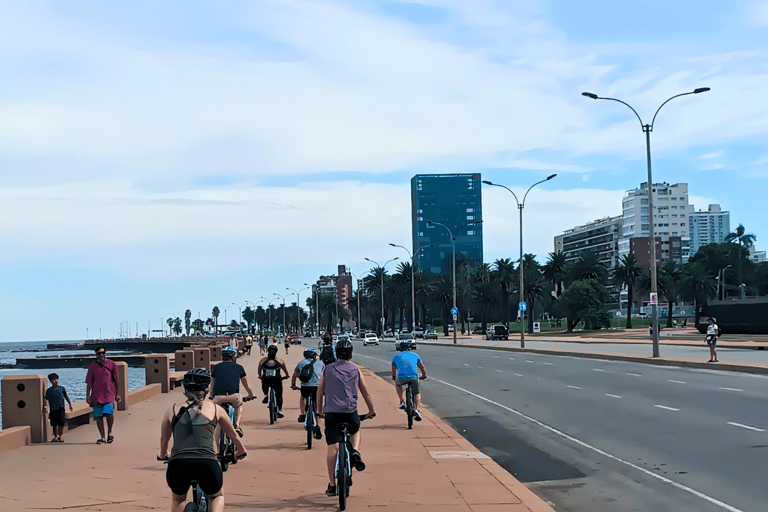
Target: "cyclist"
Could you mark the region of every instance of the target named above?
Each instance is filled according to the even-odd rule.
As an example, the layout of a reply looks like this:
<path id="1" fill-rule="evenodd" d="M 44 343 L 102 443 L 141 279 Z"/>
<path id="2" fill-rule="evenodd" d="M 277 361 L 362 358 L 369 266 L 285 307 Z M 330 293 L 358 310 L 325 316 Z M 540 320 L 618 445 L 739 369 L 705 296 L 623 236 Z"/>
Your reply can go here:
<path id="1" fill-rule="evenodd" d="M 337 360 L 336 354 L 334 348 L 332 344 L 332 339 L 331 334 L 325 333 L 319 345 L 320 354 L 319 358 L 325 365 L 329 365 Z"/>
<path id="2" fill-rule="evenodd" d="M 277 358 L 278 349 L 278 345 L 270 345 L 267 349 L 267 356 L 263 358 L 259 363 L 257 371 L 262 383 L 262 389 L 264 396 L 262 403 L 268 403 L 268 396 L 269 388 L 273 387 L 275 391 L 277 410 L 277 417 L 280 418 L 284 417 L 282 410 L 283 400 L 283 388 L 281 370 L 285 372 L 285 378 L 290 377 L 285 362 L 281 359 Z"/>
<path id="3" fill-rule="evenodd" d="M 172 512 L 181 512 L 192 480 L 196 480 L 208 498 L 211 512 L 222 511 L 224 507 L 224 497 L 222 492 L 223 474 L 216 456 L 214 430 L 219 427 L 234 441 L 237 459 L 245 457 L 247 453 L 245 446 L 237 436 L 226 412 L 219 406 L 205 400 L 206 395 L 211 382 L 211 374 L 204 369 L 196 368 L 187 372 L 182 381 L 187 402 L 175 404 L 166 411 L 161 423 L 161 434 L 159 459 L 164 460 L 169 459 L 166 474 L 166 481 L 172 492 Z M 169 458 L 168 447 L 171 435 L 174 441 Z"/>
<path id="4" fill-rule="evenodd" d="M 244 368 L 236 362 L 237 352 L 233 347 L 223 347 L 222 352 L 222 362 L 212 367 L 211 371 L 212 377 L 211 398 L 215 404 L 220 405 L 228 402 L 234 409 L 234 427 L 238 435 L 242 438 L 243 434 L 240 424 L 244 406 L 244 401 L 240 393 L 240 383 L 248 393 L 247 400 L 253 399 L 254 395 L 249 385 Z"/>
<path id="5" fill-rule="evenodd" d="M 327 496 L 336 496 L 335 475 L 335 461 L 341 436 L 340 423 L 347 423 L 351 442 L 350 459 L 352 466 L 358 471 L 363 471 L 365 467 L 359 449 L 361 440 L 360 421 L 357 411 L 357 399 L 359 390 L 368 408 L 367 418 L 375 417 L 374 407 L 363 376 L 359 369 L 351 361 L 353 347 L 351 342 L 345 339 L 338 342 L 336 347 L 337 361 L 325 367 L 319 381 L 317 394 L 318 402 L 318 416 L 325 419 L 325 434 L 328 447 L 327 456 L 327 469 L 330 482 L 326 491 Z"/>
<path id="6" fill-rule="evenodd" d="M 296 381 L 305 367 L 311 365 L 313 370 L 311 378 L 307 381 L 301 383 L 300 410 L 300 414 L 297 421 L 301 423 L 305 421 L 305 410 L 307 397 L 311 395 L 313 399 L 313 403 L 315 407 L 314 411 L 317 413 L 317 387 L 325 365 L 317 359 L 317 352 L 312 348 L 306 348 L 303 353 L 305 358 L 297 364 L 293 373 L 291 383 L 291 389 L 300 389 L 296 387 Z M 320 426 L 316 425 L 314 435 L 317 440 L 322 438 Z"/>
<path id="7" fill-rule="evenodd" d="M 412 386 L 414 397 L 414 418 L 417 422 L 422 420 L 419 410 L 421 404 L 421 400 L 419 388 L 419 379 L 426 379 L 427 377 L 425 368 L 419 356 L 415 353 L 411 351 L 411 342 L 408 340 L 403 340 L 398 343 L 397 347 L 400 352 L 393 357 L 391 365 L 392 377 L 395 382 L 397 395 L 400 401 L 399 408 L 405 409 L 403 386 L 409 381 Z M 417 370 L 422 374 L 420 378 Z"/>

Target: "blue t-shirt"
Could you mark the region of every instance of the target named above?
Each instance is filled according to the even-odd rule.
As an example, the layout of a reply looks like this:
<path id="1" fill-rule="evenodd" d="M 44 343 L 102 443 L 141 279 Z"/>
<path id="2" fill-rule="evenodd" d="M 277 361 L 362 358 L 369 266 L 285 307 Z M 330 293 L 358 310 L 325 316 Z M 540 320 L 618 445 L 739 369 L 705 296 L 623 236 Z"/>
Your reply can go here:
<path id="1" fill-rule="evenodd" d="M 392 360 L 392 365 L 396 367 L 397 379 L 413 379 L 418 378 L 418 365 L 421 361 L 419 356 L 415 353 L 411 352 L 402 352 L 395 355 Z"/>
<path id="2" fill-rule="evenodd" d="M 49 410 L 54 411 L 64 409 L 65 405 L 65 398 L 67 395 L 66 391 L 64 387 L 60 385 L 53 387 L 49 387 L 46 391 L 44 398 L 49 402 Z"/>

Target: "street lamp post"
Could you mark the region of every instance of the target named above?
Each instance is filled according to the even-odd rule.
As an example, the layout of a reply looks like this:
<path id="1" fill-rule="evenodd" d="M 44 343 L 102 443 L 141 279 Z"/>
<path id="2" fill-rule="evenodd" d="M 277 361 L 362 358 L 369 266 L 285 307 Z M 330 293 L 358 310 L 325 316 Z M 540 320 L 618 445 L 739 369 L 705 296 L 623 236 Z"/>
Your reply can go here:
<path id="1" fill-rule="evenodd" d="M 297 291 L 297 290 L 290 288 L 286 288 L 286 290 L 292 291 L 296 294 L 297 298 L 297 326 L 296 328 L 298 333 L 301 326 L 301 320 L 300 297 L 300 292 L 305 289 L 308 289 L 308 284 L 307 287 L 301 289 Z"/>
<path id="2" fill-rule="evenodd" d="M 389 243 L 390 246 L 397 247 L 404 249 L 408 254 L 411 261 L 411 269 L 412 295 L 412 330 L 416 330 L 415 305 L 415 273 L 414 266 L 415 258 L 419 251 L 426 248 L 434 246 L 434 244 L 430 244 L 425 246 L 419 247 L 412 256 L 410 252 L 405 246 Z"/>
<path id="3" fill-rule="evenodd" d="M 701 87 L 689 92 L 678 94 L 669 98 L 659 106 L 654 115 L 650 124 L 644 124 L 636 110 L 627 103 L 618 99 L 606 97 L 600 97 L 593 93 L 583 91 L 582 95 L 589 98 L 615 101 L 623 104 L 632 110 L 640 122 L 642 129 L 646 136 L 648 187 L 649 233 L 650 265 L 652 323 L 653 357 L 659 357 L 658 324 L 658 317 L 657 268 L 654 226 L 653 193 L 650 142 L 650 133 L 653 129 L 656 117 L 661 108 L 667 103 L 675 98 L 687 95 L 700 93 L 709 91 L 710 87 Z M 655 296 L 656 300 L 652 300 Z"/>
<path id="4" fill-rule="evenodd" d="M 385 328 L 384 296 L 384 288 L 383 279 L 386 265 L 400 258 L 396 257 L 395 258 L 388 260 L 383 266 L 378 264 L 377 262 L 368 258 L 363 258 L 366 260 L 375 264 L 382 269 L 381 272 L 381 334 L 382 338 Z"/>
<path id="5" fill-rule="evenodd" d="M 519 301 L 521 304 L 525 302 L 524 287 L 523 254 L 523 210 L 527 196 L 531 189 L 537 185 L 550 180 L 556 176 L 556 174 L 552 174 L 545 179 L 535 183 L 529 187 L 524 196 L 522 202 L 518 201 L 517 197 L 513 191 L 506 186 L 483 180 L 483 183 L 493 186 L 497 186 L 505 189 L 512 194 L 517 204 L 519 211 L 520 253 L 519 268 L 519 286 L 520 290 L 519 297 Z M 521 326 L 520 330 L 521 338 L 521 348 L 525 347 L 525 330 L 524 311 L 521 310 L 520 319 Z"/>
<path id="6" fill-rule="evenodd" d="M 719 271 L 718 278 L 718 295 L 724 302 L 725 294 L 725 285 L 724 281 L 725 277 L 725 272 L 728 268 L 732 268 L 731 263 Z"/>
<path id="7" fill-rule="evenodd" d="M 455 235 L 453 233 L 445 224 L 438 222 L 427 220 L 427 225 L 439 225 L 445 228 L 448 232 L 451 238 L 452 244 L 452 260 L 453 282 L 453 311 L 457 311 L 456 284 L 456 267 L 455 254 L 456 238 L 462 229 L 470 225 L 479 224 L 483 222 L 482 220 L 467 223 L 458 228 Z M 453 327 L 453 344 L 457 343 L 456 325 L 454 320 Z"/>
<path id="8" fill-rule="evenodd" d="M 242 307 L 238 304 L 233 302 L 232 305 L 237 306 L 239 310 L 240 318 L 240 323 L 241 325 L 243 320 L 242 313 Z"/>
<path id="9" fill-rule="evenodd" d="M 274 293 L 274 295 L 280 297 L 282 301 L 283 317 L 283 322 L 282 327 L 283 333 L 284 335 L 286 330 L 285 313 L 285 298 L 282 294 Z"/>
<path id="10" fill-rule="evenodd" d="M 271 319 L 272 300 L 262 296 L 259 298 L 262 299 L 268 303 L 268 309 L 267 307 L 268 315 L 268 327 L 271 333 L 272 328 Z"/>
<path id="11" fill-rule="evenodd" d="M 348 271 L 357 282 L 357 308 L 358 312 L 357 321 L 358 322 L 357 329 L 358 335 L 359 335 L 362 323 L 361 320 L 360 294 L 361 284 L 362 280 L 358 278 L 356 274 L 348 270 Z"/>

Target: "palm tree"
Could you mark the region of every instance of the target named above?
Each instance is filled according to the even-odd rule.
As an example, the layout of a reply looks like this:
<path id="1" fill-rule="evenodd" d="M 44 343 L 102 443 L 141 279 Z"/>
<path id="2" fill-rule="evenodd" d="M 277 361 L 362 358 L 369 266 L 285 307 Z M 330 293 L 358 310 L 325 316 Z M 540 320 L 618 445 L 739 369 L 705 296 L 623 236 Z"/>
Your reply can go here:
<path id="1" fill-rule="evenodd" d="M 172 335 L 172 331 L 174 322 L 174 319 L 172 318 L 168 318 L 166 321 L 169 327 L 169 333 L 168 331 L 169 336 Z"/>
<path id="2" fill-rule="evenodd" d="M 693 264 L 689 263 L 685 265 L 680 283 L 680 288 L 683 295 L 693 299 L 695 306 L 695 317 L 698 325 L 699 304 L 706 303 L 709 296 L 713 294 L 716 288 L 714 280 L 700 261 Z"/>
<path id="3" fill-rule="evenodd" d="M 543 274 L 547 279 L 551 281 L 554 298 L 560 297 L 564 289 L 564 279 L 566 275 L 567 265 L 567 254 L 559 250 L 548 254 L 549 258 L 543 268 Z"/>
<path id="4" fill-rule="evenodd" d="M 668 260 L 663 263 L 660 269 L 658 280 L 662 283 L 661 289 L 665 290 L 663 293 L 668 305 L 667 323 L 666 327 L 672 328 L 672 318 L 673 306 L 677 301 L 678 286 L 682 276 L 682 272 L 679 263 L 673 260 Z"/>
<path id="5" fill-rule="evenodd" d="M 403 320 L 406 310 L 406 304 L 411 304 L 411 262 L 402 262 L 398 264 L 396 271 L 391 277 L 389 292 L 393 295 L 395 307 L 399 312 L 400 330 L 403 328 Z M 409 326 L 408 330 L 411 331 L 416 327 L 411 325 L 411 316 L 408 316 L 407 325 Z"/>
<path id="6" fill-rule="evenodd" d="M 214 329 L 215 337 L 217 337 L 218 333 L 218 318 L 220 313 L 220 309 L 216 306 L 212 309 L 212 314 L 214 322 Z"/>
<path id="7" fill-rule="evenodd" d="M 605 285 L 608 277 L 608 272 L 604 264 L 600 262 L 596 254 L 587 251 L 582 253 L 572 266 L 570 272 L 571 281 L 590 279 L 595 279 L 601 284 Z"/>
<path id="8" fill-rule="evenodd" d="M 510 258 L 498 259 L 494 262 L 494 269 L 492 273 L 492 278 L 499 284 L 501 293 L 501 300 L 503 311 L 502 320 L 508 328 L 510 319 L 509 316 L 510 310 L 509 306 L 510 298 L 510 293 L 513 288 L 513 284 L 517 277 L 514 264 Z"/>
<path id="9" fill-rule="evenodd" d="M 482 328 L 483 332 L 487 331 L 488 319 L 488 314 L 496 303 L 498 290 L 495 283 L 487 282 L 480 282 L 475 284 L 472 291 L 472 301 L 476 309 L 480 312 L 482 320 Z"/>
<path id="10" fill-rule="evenodd" d="M 621 257 L 617 266 L 613 269 L 612 276 L 613 283 L 621 289 L 626 286 L 628 292 L 626 329 L 631 329 L 631 312 L 633 301 L 634 288 L 641 273 L 641 269 L 637 264 L 636 259 L 633 253 L 630 253 Z"/>
<path id="11" fill-rule="evenodd" d="M 524 263 L 523 269 L 524 273 L 524 295 L 525 299 L 528 304 L 528 332 L 533 334 L 533 322 L 535 317 L 534 308 L 537 299 L 542 299 L 545 295 L 543 283 L 543 277 L 540 264 L 535 260 L 535 256 L 531 254 L 526 254 L 523 259 Z"/>
<path id="12" fill-rule="evenodd" d="M 173 322 L 173 331 L 177 336 L 181 334 L 182 330 L 181 323 L 181 319 L 178 317 L 176 317 Z M 190 315 L 191 317 L 191 312 Z"/>
<path id="13" fill-rule="evenodd" d="M 737 267 L 738 283 L 740 286 L 743 282 L 742 269 L 742 259 L 744 256 L 744 251 L 753 246 L 756 240 L 756 236 L 753 234 L 747 234 L 743 225 L 739 224 L 735 231 L 727 235 L 724 241 L 737 244 L 739 248 L 737 262 Z"/>
<path id="14" fill-rule="evenodd" d="M 190 333 L 191 323 L 191 318 L 192 314 L 191 310 L 187 309 L 184 316 L 185 316 L 185 324 L 186 334 L 188 337 Z"/>
<path id="15" fill-rule="evenodd" d="M 431 298 L 433 303 L 440 309 L 443 322 L 444 335 L 448 336 L 447 322 L 449 309 L 453 299 L 453 286 L 452 277 L 445 274 L 440 274 L 435 281 L 432 289 Z"/>

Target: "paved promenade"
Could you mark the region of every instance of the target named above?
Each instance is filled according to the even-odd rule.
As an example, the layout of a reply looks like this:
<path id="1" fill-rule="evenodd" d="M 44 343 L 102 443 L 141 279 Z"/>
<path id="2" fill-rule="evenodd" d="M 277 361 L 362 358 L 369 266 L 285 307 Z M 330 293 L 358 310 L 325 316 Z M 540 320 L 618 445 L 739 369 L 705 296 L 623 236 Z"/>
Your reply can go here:
<path id="1" fill-rule="evenodd" d="M 365 370 L 378 417 L 363 423 L 361 452 L 368 468 L 363 472 L 355 473 L 347 510 L 354 511 L 410 510 L 450 512 L 552 512 L 551 508 L 427 409 L 422 410 L 424 420 L 407 431 L 404 413 L 398 409 L 393 385 Z M 170 404 L 183 399 L 180 390 L 176 389 L 116 414 L 113 444 L 95 445 L 98 435 L 95 423 L 82 426 L 64 434 L 65 442 L 31 445 L 0 455 L 3 484 L 0 488 L 0 512 L 52 510 L 116 511 L 170 510 L 170 492 L 165 482 L 165 465 L 155 460 L 159 445 L 159 422 Z M 285 381 L 285 417 L 270 427 L 266 407 L 258 401 L 247 402 L 243 422 L 248 457 L 225 472 L 224 488 L 228 510 L 299 511 L 330 511 L 339 509 L 337 498 L 326 497 L 325 441 L 314 444 L 312 450 L 306 450 L 304 427 L 298 423 L 298 392 L 289 390 L 289 381 Z M 259 382 L 255 377 L 259 356 L 255 355 L 239 358 L 248 373 L 251 386 L 261 396 Z M 301 357 L 302 347 L 294 346 L 287 357 L 281 349 L 290 372 Z M 361 413 L 366 410 L 361 400 Z"/>

